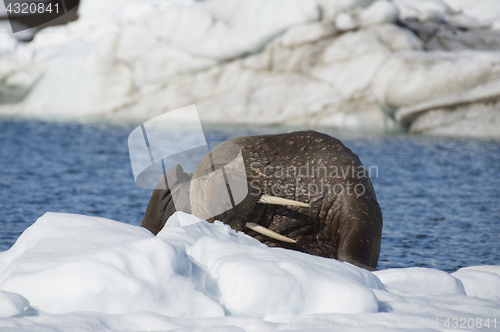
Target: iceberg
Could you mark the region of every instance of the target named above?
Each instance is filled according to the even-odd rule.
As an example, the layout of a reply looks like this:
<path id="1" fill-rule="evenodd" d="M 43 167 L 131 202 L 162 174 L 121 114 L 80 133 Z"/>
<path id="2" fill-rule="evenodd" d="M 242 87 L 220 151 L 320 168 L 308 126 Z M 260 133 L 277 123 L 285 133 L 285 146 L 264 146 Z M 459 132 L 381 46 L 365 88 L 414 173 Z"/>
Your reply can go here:
<path id="1" fill-rule="evenodd" d="M 312 327 L 334 327 L 349 326 L 369 330 L 377 324 L 387 327 L 405 327 L 416 331 L 422 328 L 442 329 L 452 325 L 454 318 L 474 318 L 471 324 L 488 323 L 493 327 L 500 314 L 500 266 L 481 266 L 464 268 L 452 274 L 432 269 L 414 268 L 382 270 L 373 273 L 346 263 L 281 248 L 270 248 L 241 232 L 237 232 L 220 222 L 210 224 L 192 215 L 176 212 L 156 237 L 143 228 L 101 218 L 61 213 L 46 213 L 24 232 L 10 249 L 0 254 L 0 329 L 39 331 L 96 331 L 125 331 L 201 329 L 211 331 L 252 331 L 305 330 Z"/>
<path id="2" fill-rule="evenodd" d="M 498 5 L 495 1 L 393 0 L 293 0 L 257 1 L 229 0 L 193 1 L 185 0 L 109 1 L 85 0 L 80 4 L 78 21 L 41 30 L 30 44 L 21 44 L 5 33 L 0 33 L 0 116 L 9 116 L 50 119 L 94 119 L 143 121 L 187 105 L 196 104 L 203 123 L 268 125 L 319 126 L 389 132 L 405 130 L 417 134 L 498 137 L 500 132 L 496 129 L 500 116 L 495 105 L 499 94 L 488 87 L 498 81 L 496 65 L 500 58 L 500 32 L 496 29 L 500 18 L 490 13 Z M 485 100 L 483 87 L 490 95 Z"/>

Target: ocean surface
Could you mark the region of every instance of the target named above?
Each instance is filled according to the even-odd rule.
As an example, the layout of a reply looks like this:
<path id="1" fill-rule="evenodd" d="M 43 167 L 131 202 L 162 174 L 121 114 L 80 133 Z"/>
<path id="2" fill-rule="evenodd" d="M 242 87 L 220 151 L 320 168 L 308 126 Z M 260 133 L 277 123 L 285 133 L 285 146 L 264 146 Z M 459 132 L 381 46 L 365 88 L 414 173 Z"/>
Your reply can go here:
<path id="1" fill-rule="evenodd" d="M 399 267 L 427 267 L 452 272 L 464 266 L 483 265 L 500 265 L 500 141 L 486 140 L 418 137 L 405 135 L 384 136 L 371 134 L 359 134 L 325 131 L 341 140 L 359 156 L 365 167 L 372 167 L 372 179 L 384 217 L 383 235 L 379 269 Z M 152 191 L 138 187 L 134 182 L 128 151 L 128 135 L 137 125 L 63 123 L 11 120 L 0 120 L 0 251 L 8 250 L 23 231 L 47 211 L 72 213 L 103 217 L 135 225 L 140 224 Z M 285 132 L 290 128 L 205 128 L 205 134 L 216 141 L 246 135 Z"/>

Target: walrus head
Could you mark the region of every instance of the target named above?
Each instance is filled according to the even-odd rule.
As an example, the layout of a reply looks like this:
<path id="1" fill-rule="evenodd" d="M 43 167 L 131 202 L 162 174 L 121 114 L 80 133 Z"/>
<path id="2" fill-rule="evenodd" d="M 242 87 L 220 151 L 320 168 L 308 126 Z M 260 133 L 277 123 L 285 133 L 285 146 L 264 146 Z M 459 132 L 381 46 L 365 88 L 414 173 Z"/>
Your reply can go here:
<path id="1" fill-rule="evenodd" d="M 224 142 L 222 147 L 208 153 L 199 164 L 193 176 L 190 186 L 190 204 L 192 213 L 199 218 L 212 222 L 219 220 L 238 231 L 242 231 L 246 227 L 262 234 L 281 241 L 295 243 L 296 241 L 281 235 L 262 226 L 257 223 L 260 219 L 264 211 L 263 204 L 273 204 L 291 206 L 309 207 L 308 204 L 287 199 L 262 194 L 264 190 L 255 186 L 250 186 L 248 179 L 249 166 L 245 162 L 239 145 L 228 142 Z"/>

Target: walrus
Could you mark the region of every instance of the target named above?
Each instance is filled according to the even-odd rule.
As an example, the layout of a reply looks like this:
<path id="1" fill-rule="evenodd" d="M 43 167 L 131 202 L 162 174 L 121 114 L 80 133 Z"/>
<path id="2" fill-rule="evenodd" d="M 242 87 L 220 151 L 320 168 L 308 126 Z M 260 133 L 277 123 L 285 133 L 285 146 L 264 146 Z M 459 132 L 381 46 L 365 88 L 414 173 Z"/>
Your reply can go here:
<path id="1" fill-rule="evenodd" d="M 191 213 L 210 222 L 219 220 L 238 231 L 242 231 L 271 247 L 281 247 L 347 262 L 371 271 L 376 270 L 380 251 L 383 220 L 382 213 L 366 169 L 357 156 L 339 140 L 328 135 L 314 131 L 299 131 L 285 134 L 239 137 L 225 141 L 213 149 L 203 157 L 193 174 L 185 174 L 180 164 L 170 170 L 169 181 L 153 191 L 141 225 L 156 235 L 175 211 L 180 210 Z M 231 165 L 238 156 L 242 158 L 244 177 L 233 176 L 237 169 Z M 231 204 L 219 202 L 225 191 L 232 192 Z M 234 202 L 238 190 L 245 194 Z M 173 194 L 178 195 L 174 204 Z M 221 204 L 228 205 L 221 210 Z"/>

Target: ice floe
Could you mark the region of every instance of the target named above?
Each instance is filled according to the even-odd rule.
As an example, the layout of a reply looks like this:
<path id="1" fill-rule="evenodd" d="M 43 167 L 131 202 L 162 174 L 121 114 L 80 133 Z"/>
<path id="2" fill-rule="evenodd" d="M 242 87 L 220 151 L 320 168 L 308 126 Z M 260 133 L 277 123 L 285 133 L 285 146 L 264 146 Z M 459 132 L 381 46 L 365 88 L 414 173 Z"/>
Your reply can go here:
<path id="1" fill-rule="evenodd" d="M 269 248 L 254 239 L 219 222 L 210 224 L 191 215 L 178 212 L 171 217 L 162 231 L 155 237 L 145 229 L 102 218 L 47 212 L 22 234 L 12 248 L 0 254 L 0 329 L 39 331 L 126 331 L 198 329 L 220 331 L 255 331 L 302 330 L 313 327 L 355 327 L 363 331 L 377 327 L 398 327 L 416 330 L 423 328 L 441 330 L 453 323 L 453 318 L 464 319 L 476 329 L 478 322 L 493 324 L 500 314 L 499 266 L 483 266 L 464 268 L 452 274 L 432 269 L 414 268 L 384 270 L 372 273 L 349 264 L 281 248 Z"/>

